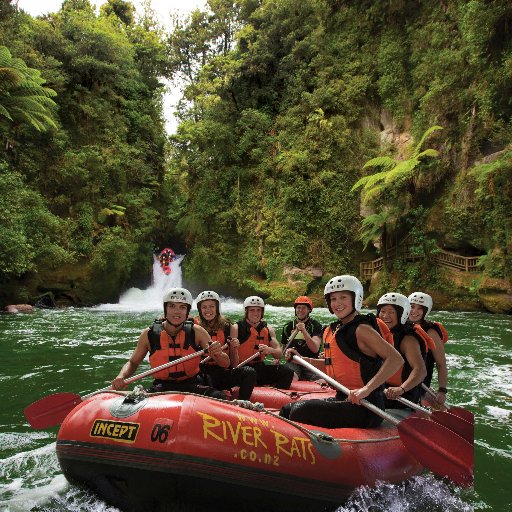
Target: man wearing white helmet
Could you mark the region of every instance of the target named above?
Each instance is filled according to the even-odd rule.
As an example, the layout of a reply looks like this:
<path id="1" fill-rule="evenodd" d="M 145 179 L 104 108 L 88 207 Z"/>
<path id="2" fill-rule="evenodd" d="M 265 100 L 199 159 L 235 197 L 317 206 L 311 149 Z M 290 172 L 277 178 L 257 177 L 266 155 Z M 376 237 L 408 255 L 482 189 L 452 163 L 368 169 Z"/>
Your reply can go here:
<path id="1" fill-rule="evenodd" d="M 402 408 L 406 407 L 395 399 L 401 396 L 415 403 L 419 403 L 422 395 L 421 384 L 426 375 L 425 360 L 429 340 L 426 339 L 426 333 L 418 331 L 412 323 L 408 321 L 409 314 L 411 307 L 407 297 L 399 293 L 391 292 L 381 296 L 377 304 L 377 314 L 386 324 L 393 335 L 394 346 L 404 358 L 404 363 L 400 369 L 386 381 L 385 395 L 387 399 L 385 407 L 394 408 Z"/>
<path id="2" fill-rule="evenodd" d="M 283 365 L 264 364 L 264 360 L 267 355 L 271 355 L 275 360 L 281 360 L 282 350 L 276 338 L 275 330 L 263 320 L 265 305 L 263 299 L 257 296 L 249 296 L 244 301 L 245 317 L 233 326 L 233 336 L 238 339 L 240 344 L 237 355 L 242 363 L 257 353 L 259 355 L 247 363 L 257 372 L 257 385 L 270 385 L 283 389 L 289 389 L 295 373 Z"/>
<path id="3" fill-rule="evenodd" d="M 411 304 L 411 311 L 409 315 L 409 320 L 421 326 L 434 342 L 435 347 L 427 353 L 426 364 L 427 375 L 423 383 L 430 387 L 433 374 L 433 369 L 436 365 L 438 376 L 438 390 L 435 401 L 440 405 L 445 404 L 447 390 L 448 374 L 444 344 L 448 341 L 448 335 L 443 325 L 438 322 L 433 322 L 426 319 L 432 309 L 433 305 L 432 297 L 424 292 L 413 292 L 408 298 Z"/>
<path id="4" fill-rule="evenodd" d="M 140 336 L 136 347 L 129 360 L 123 367 L 112 383 L 113 389 L 124 389 L 127 385 L 125 380 L 133 374 L 148 353 L 151 367 L 154 368 L 206 348 L 210 357 L 221 367 L 229 367 L 229 358 L 218 341 L 211 343 L 210 337 L 205 329 L 187 320 L 193 301 L 191 294 L 187 289 L 175 287 L 169 290 L 163 297 L 164 321 L 155 321 L 152 326 L 143 330 Z M 200 357 L 196 357 L 176 366 L 169 367 L 154 374 L 155 380 L 149 392 L 176 391 L 192 392 L 218 398 L 225 398 L 224 393 L 207 386 L 202 385 L 198 378 Z"/>
<path id="5" fill-rule="evenodd" d="M 203 291 L 198 296 L 196 300 L 198 316 L 193 320 L 207 331 L 213 341 L 218 341 L 222 345 L 227 344 L 225 349 L 229 356 L 230 362 L 230 368 L 224 368 L 218 365 L 214 360 L 207 358 L 201 366 L 204 373 L 216 389 L 225 390 L 239 386 L 238 399 L 249 400 L 257 380 L 256 371 L 249 365 L 236 368 L 239 362 L 238 348 L 240 344 L 233 331 L 233 325 L 230 320 L 220 313 L 220 297 L 215 291 Z"/>
<path id="6" fill-rule="evenodd" d="M 352 427 L 368 428 L 378 426 L 383 419 L 359 404 L 363 398 L 382 409 L 384 409 L 384 397 L 383 390 L 386 379 L 398 370 L 403 361 L 399 353 L 381 336 L 375 316 L 360 314 L 363 300 L 363 288 L 358 279 L 353 276 L 344 275 L 334 277 L 326 284 L 324 292 L 325 299 L 330 312 L 336 315 L 337 320 L 324 329 L 324 359 L 308 359 L 309 362 L 342 384 L 350 390 L 348 396 L 339 390 L 333 399 L 320 400 L 316 399 L 288 404 L 281 409 L 280 415 L 292 420 L 329 428 Z M 290 348 L 286 355 L 289 359 L 295 351 Z"/>

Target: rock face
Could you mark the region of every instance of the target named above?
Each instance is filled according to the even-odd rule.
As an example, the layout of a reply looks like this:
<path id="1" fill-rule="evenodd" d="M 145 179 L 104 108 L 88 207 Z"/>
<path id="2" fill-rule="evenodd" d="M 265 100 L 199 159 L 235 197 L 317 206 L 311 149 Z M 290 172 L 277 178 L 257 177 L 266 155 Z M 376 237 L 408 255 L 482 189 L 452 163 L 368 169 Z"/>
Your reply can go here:
<path id="1" fill-rule="evenodd" d="M 478 288 L 478 295 L 481 302 L 487 310 L 493 313 L 504 314 L 512 314 L 512 282 L 503 279 L 489 278 L 485 278 L 480 284 Z"/>
<path id="2" fill-rule="evenodd" d="M 454 270 L 443 269 L 441 272 L 445 286 L 441 288 L 426 288 L 422 290 L 432 295 L 435 310 L 462 311 L 487 311 L 500 314 L 512 314 L 512 284 L 509 280 L 485 277 L 483 274 L 474 272 L 462 272 Z M 399 289 L 399 276 L 395 274 L 387 274 L 382 271 L 378 271 L 372 277 L 369 288 L 370 293 L 365 298 L 365 307 L 375 307 L 379 296 L 387 291 Z M 405 290 L 406 295 L 414 290 Z"/>
<path id="3" fill-rule="evenodd" d="M 28 274 L 18 280 L 14 280 L 10 283 L 10 287 L 5 286 L 0 289 L 0 305 L 5 306 L 13 302 L 29 301 L 41 307 L 88 306 L 101 303 L 117 302 L 125 282 L 123 274 L 107 271 L 100 274 L 92 271 L 87 261 L 83 261 L 73 265 L 63 265 L 57 269 L 43 270 Z M 148 282 L 151 274 L 151 268 L 148 264 L 147 272 Z"/>
<path id="4" fill-rule="evenodd" d="M 32 312 L 34 307 L 28 304 L 12 304 L 6 306 L 5 309 L 8 313 L 23 313 Z"/>

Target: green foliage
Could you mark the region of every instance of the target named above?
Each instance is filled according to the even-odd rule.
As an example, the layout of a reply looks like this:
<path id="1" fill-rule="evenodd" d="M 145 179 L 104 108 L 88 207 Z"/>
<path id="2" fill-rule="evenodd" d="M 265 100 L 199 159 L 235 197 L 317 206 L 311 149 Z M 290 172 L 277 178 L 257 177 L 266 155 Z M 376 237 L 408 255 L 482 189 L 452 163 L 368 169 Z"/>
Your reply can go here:
<path id="1" fill-rule="evenodd" d="M 123 229 L 119 227 L 112 227 L 114 228 L 102 231 L 100 238 L 93 251 L 91 259 L 91 267 L 97 274 L 109 274 L 113 273 L 117 276 L 129 275 L 130 269 L 130 263 L 133 257 L 133 248 L 127 240 Z"/>
<path id="2" fill-rule="evenodd" d="M 109 0 L 100 7 L 101 13 L 106 16 L 114 15 L 127 26 L 131 26 L 134 22 L 135 12 L 135 8 L 131 2 L 126 2 L 123 0 Z"/>
<path id="3" fill-rule="evenodd" d="M 29 68 L 23 60 L 18 58 L 13 58 L 8 48 L 0 45 L 0 123 L 8 123 L 14 125 L 27 123 L 39 131 L 45 131 L 51 128 L 57 128 L 54 118 L 56 103 L 51 99 L 58 94 L 52 89 L 44 86 L 45 82 L 39 70 Z"/>
<path id="4" fill-rule="evenodd" d="M 383 33 L 381 39 L 377 59 L 377 67 L 379 75 L 378 82 L 378 88 L 379 94 L 382 99 L 382 106 L 393 113 L 395 119 L 400 125 L 404 120 L 410 107 L 410 101 L 408 98 L 409 77 L 407 67 L 408 50 L 407 43 L 406 34 L 402 32 L 404 27 L 399 30 L 395 27 Z"/>
<path id="5" fill-rule="evenodd" d="M 411 196 L 421 189 L 421 173 L 420 166 L 424 157 L 438 157 L 438 151 L 431 149 L 421 150 L 426 138 L 436 131 L 443 128 L 434 125 L 424 133 L 417 144 L 409 151 L 410 157 L 403 160 L 397 160 L 387 156 L 382 156 L 371 159 L 364 164 L 363 169 L 370 168 L 382 169 L 381 171 L 361 178 L 352 186 L 352 192 L 361 188 L 361 199 L 362 205 L 379 211 L 371 213 L 365 217 L 362 223 L 359 237 L 367 247 L 373 240 L 380 239 L 381 253 L 387 266 L 387 259 L 388 239 L 390 235 L 397 234 L 397 228 L 401 222 L 406 221 L 411 205 Z M 394 245 L 398 245 L 397 239 Z"/>
<path id="6" fill-rule="evenodd" d="M 145 265 L 144 251 L 178 237 L 186 243 L 185 277 L 206 283 L 268 289 L 270 281 L 282 283 L 285 268 L 317 266 L 326 274 L 357 273 L 362 249 L 379 238 L 381 250 L 406 238 L 423 261 L 396 261 L 405 282 L 439 279 L 434 270 L 426 267 L 436 244 L 487 255 L 485 271 L 505 276 L 510 265 L 510 142 L 512 138 L 512 48 L 510 3 L 504 0 L 452 2 L 361 2 L 303 1 L 209 0 L 207 9 L 176 20 L 172 32 L 165 34 L 147 3 L 142 17 L 136 18 L 129 2 L 109 0 L 97 16 L 89 0 L 66 0 L 60 12 L 35 20 L 14 10 L 0 20 L 0 44 L 38 73 L 30 76 L 44 91 L 44 83 L 59 95 L 45 98 L 59 106 L 52 130 L 38 132 L 27 122 L 15 126 L 3 112 L 0 135 L 9 148 L 4 157 L 9 175 L 21 176 L 23 189 L 40 198 L 50 216 L 38 217 L 49 233 L 56 218 L 64 227 L 54 246 L 90 259 L 96 273 L 110 278 L 113 288 Z M 184 96 L 179 106 L 180 127 L 167 145 L 162 110 L 163 77 L 185 80 Z M 432 149 L 422 149 L 425 141 L 443 126 L 443 140 Z M 30 242 L 5 228 L 5 247 Z M 12 87 L 16 66 L 9 65 L 1 87 Z M 505 148 L 500 157 L 482 165 L 473 163 Z M 438 237 L 430 229 L 433 224 L 443 229 Z M 19 263 L 12 275 L 30 268 Z M 407 140 L 415 140 L 415 148 L 404 145 Z M 284 297 L 286 285 L 274 293 Z"/>
<path id="7" fill-rule="evenodd" d="M 362 200 L 363 204 L 370 204 L 378 199 L 385 194 L 395 191 L 397 195 L 400 194 L 400 189 L 412 182 L 418 181 L 419 172 L 417 168 L 422 162 L 422 158 L 427 157 L 437 157 L 439 154 L 435 149 L 420 150 L 427 137 L 437 130 L 442 130 L 441 126 L 433 126 L 426 131 L 413 149 L 409 158 L 402 160 L 395 160 L 389 157 L 385 156 L 374 158 L 364 164 L 363 169 L 372 168 L 383 168 L 381 172 L 361 178 L 352 188 L 353 191 L 362 188 Z"/>
<path id="8" fill-rule="evenodd" d="M 62 220 L 50 213 L 42 197 L 36 192 L 29 189 L 19 174 L 9 172 L 4 164 L 0 164 L 0 209 L 2 213 L 0 220 L 0 279 L 4 281 L 10 278 L 23 275 L 27 272 L 35 269 L 42 261 L 54 267 L 73 260 L 73 251 L 65 249 L 68 235 L 65 224 Z"/>
<path id="9" fill-rule="evenodd" d="M 481 163 L 468 171 L 468 176 L 474 178 L 477 184 L 476 193 L 484 208 L 483 220 L 488 227 L 494 246 L 489 250 L 486 258 L 480 262 L 492 277 L 509 277 L 512 273 L 512 214 L 510 207 L 512 200 L 512 186 L 510 177 L 512 176 L 512 151 L 506 149 L 491 163 Z"/>
<path id="10" fill-rule="evenodd" d="M 39 198 L 42 206 L 36 206 L 29 212 L 13 215 L 17 227 L 11 231 L 4 230 L 5 247 L 19 246 L 25 256 L 11 261 L 4 270 L 8 276 L 21 276 L 29 270 L 38 270 L 71 261 L 72 256 L 85 257 L 93 268 L 97 279 L 112 277 L 112 289 L 120 288 L 131 272 L 139 272 L 140 253 L 151 251 L 151 241 L 157 234 L 158 219 L 167 206 L 159 203 L 159 189 L 164 173 L 164 156 L 165 138 L 161 96 L 164 90 L 159 78 L 166 73 L 166 57 L 161 31 L 134 23 L 132 4 L 112 0 L 98 16 L 87 0 L 67 0 L 59 12 L 36 20 L 18 13 L 11 21 L 17 32 L 9 44 L 18 59 L 12 59 L 5 49 L 0 49 L 3 71 L 10 78 L 0 83 L 0 104 L 4 107 L 6 86 L 11 96 L 17 75 L 35 85 L 30 92 L 44 93 L 58 112 L 50 131 L 39 133 L 19 123 L 9 131 L 6 122 L 0 122 L 0 136 L 8 141 L 9 152 L 5 155 L 8 172 L 19 177 L 23 184 L 22 193 L 16 192 L 15 197 Z M 116 260 L 108 255 L 116 252 L 122 254 L 120 270 L 115 269 Z M 28 217 L 36 228 L 28 232 Z M 5 25 L 0 19 L 0 34 Z M 8 114 L 15 120 L 11 109 Z"/>

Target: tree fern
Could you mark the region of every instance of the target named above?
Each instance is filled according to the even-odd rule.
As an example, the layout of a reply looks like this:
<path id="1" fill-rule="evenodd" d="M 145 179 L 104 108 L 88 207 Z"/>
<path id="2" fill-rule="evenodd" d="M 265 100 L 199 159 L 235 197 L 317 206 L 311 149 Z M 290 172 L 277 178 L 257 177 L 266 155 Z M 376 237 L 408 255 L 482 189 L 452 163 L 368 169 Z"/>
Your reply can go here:
<path id="1" fill-rule="evenodd" d="M 417 180 L 419 169 L 422 159 L 429 157 L 434 158 L 438 156 L 438 152 L 431 148 L 421 151 L 421 147 L 429 135 L 438 130 L 443 129 L 439 126 L 431 126 L 422 136 L 419 142 L 414 148 L 410 157 L 404 160 L 396 160 L 388 156 L 379 156 L 368 161 L 364 164 L 363 169 L 377 168 L 378 172 L 359 179 L 351 189 L 353 191 L 361 189 L 361 200 L 364 205 L 375 208 L 382 203 L 389 204 L 392 197 L 394 202 L 394 208 L 386 207 L 380 211 L 365 218 L 362 224 L 361 238 L 366 247 L 369 242 L 380 237 L 385 256 L 387 225 L 391 222 L 396 223 L 407 210 L 408 186 Z M 397 207 L 397 205 L 403 205 L 403 208 Z"/>
<path id="2" fill-rule="evenodd" d="M 54 116 L 56 103 L 51 99 L 58 94 L 52 89 L 44 86 L 45 81 L 41 76 L 40 71 L 28 67 L 22 59 L 13 58 L 9 50 L 4 46 L 0 46 L 0 121 L 9 124 L 29 124 L 39 131 L 46 131 L 49 127 L 57 128 Z"/>
<path id="3" fill-rule="evenodd" d="M 426 139 L 435 131 L 441 130 L 444 129 L 440 126 L 436 125 L 434 125 L 425 131 L 417 145 L 416 145 L 412 156 L 417 158 L 419 155 L 422 146 Z"/>

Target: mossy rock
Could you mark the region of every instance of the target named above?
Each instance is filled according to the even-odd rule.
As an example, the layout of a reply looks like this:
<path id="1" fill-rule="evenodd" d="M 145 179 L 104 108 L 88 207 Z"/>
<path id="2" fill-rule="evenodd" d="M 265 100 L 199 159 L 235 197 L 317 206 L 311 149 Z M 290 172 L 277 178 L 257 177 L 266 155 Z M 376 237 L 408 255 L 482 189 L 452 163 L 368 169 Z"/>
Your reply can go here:
<path id="1" fill-rule="evenodd" d="M 486 309 L 492 313 L 505 314 L 512 314 L 512 284 L 509 280 L 486 277 L 481 280 L 477 291 L 479 299 Z"/>

